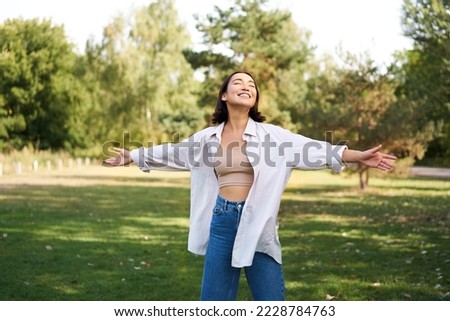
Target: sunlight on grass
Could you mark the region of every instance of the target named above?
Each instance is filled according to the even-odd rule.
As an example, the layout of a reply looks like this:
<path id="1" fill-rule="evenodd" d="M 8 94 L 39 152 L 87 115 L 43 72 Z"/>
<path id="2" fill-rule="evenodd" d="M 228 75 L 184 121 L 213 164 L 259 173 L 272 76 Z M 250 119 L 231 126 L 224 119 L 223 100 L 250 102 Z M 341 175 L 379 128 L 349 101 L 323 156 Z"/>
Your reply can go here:
<path id="1" fill-rule="evenodd" d="M 1 254 L 0 299 L 7 300 L 198 300 L 204 258 L 190 254 L 187 250 L 190 198 L 190 173 L 166 172 L 143 173 L 134 167 L 114 169 L 93 166 L 82 170 L 56 171 L 45 175 L 7 176 L 1 178 L 0 194 L 0 248 Z M 294 171 L 283 197 L 279 214 L 280 238 L 283 248 L 283 260 L 288 300 L 324 300 L 328 295 L 338 300 L 449 300 L 450 283 L 447 271 L 450 264 L 449 238 L 450 220 L 448 215 L 450 190 L 449 181 L 384 177 L 372 177 L 367 191 L 359 190 L 357 176 L 335 175 L 325 171 L 315 172 Z M 252 299 L 243 276 L 238 298 L 244 300 Z"/>
<path id="2" fill-rule="evenodd" d="M 185 228 L 189 226 L 189 218 L 187 217 L 169 217 L 163 221 L 157 218 L 152 217 L 150 212 L 148 217 L 132 217 L 128 216 L 123 218 L 124 221 L 128 221 L 132 223 L 137 226 L 140 224 L 150 224 L 154 223 L 163 226 L 176 226 L 180 227 Z"/>

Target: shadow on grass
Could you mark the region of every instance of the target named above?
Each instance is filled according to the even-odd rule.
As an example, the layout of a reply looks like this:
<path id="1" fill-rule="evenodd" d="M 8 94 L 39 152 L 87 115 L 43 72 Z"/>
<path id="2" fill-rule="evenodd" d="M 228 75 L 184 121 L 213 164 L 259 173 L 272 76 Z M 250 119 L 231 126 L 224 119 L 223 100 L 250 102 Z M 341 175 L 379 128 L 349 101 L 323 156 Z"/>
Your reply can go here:
<path id="1" fill-rule="evenodd" d="M 116 182 L 121 183 L 125 182 L 130 183 L 168 183 L 182 185 L 189 184 L 191 178 L 187 177 L 183 177 L 177 178 L 172 177 L 168 178 L 163 178 L 151 176 L 135 177 L 108 176 L 96 175 L 79 175 L 75 176 L 71 176 L 70 179 L 73 180 L 88 180 L 108 182 Z M 68 179 L 64 176 L 56 176 L 55 174 L 54 178 L 59 179 Z"/>
<path id="2" fill-rule="evenodd" d="M 339 187 L 335 192 L 347 192 L 336 198 L 316 196 L 319 200 L 308 198 L 308 192 L 329 193 L 329 188 L 307 188 L 307 193 L 293 189 L 288 190 L 279 212 L 281 242 L 284 247 L 284 265 L 289 300 L 324 300 L 328 294 L 340 300 L 449 300 L 450 283 L 447 274 L 450 265 L 448 205 L 448 199 L 444 196 L 425 195 L 412 198 L 408 196 L 366 194 Z"/>
<path id="3" fill-rule="evenodd" d="M 181 179 L 179 187 L 150 186 L 98 185 L 77 187 L 67 186 L 17 186 L 2 190 L 0 214 L 0 300 L 197 300 L 200 292 L 203 259 L 190 254 L 186 249 L 187 245 L 189 205 L 189 187 L 186 179 Z M 324 300 L 328 293 L 340 300 L 449 300 L 449 285 L 448 270 L 450 263 L 449 242 L 448 202 L 446 197 L 427 194 L 415 197 L 358 193 L 352 188 L 338 185 L 310 186 L 300 191 L 293 189 L 286 190 L 280 211 L 280 236 L 284 252 L 284 267 L 288 300 Z M 238 299 L 251 299 L 243 277 Z M 149 180 L 138 178 L 111 178 L 115 181 L 130 183 Z M 339 197 L 329 197 L 332 192 L 341 193 Z M 105 177 L 89 177 L 103 181 Z"/>
<path id="4" fill-rule="evenodd" d="M 0 300 L 198 300 L 203 260 L 187 252 L 186 248 L 188 228 L 189 188 L 101 186 L 75 187 L 49 186 L 24 186 L 4 190 L 0 215 L 0 249 L 1 253 Z"/>

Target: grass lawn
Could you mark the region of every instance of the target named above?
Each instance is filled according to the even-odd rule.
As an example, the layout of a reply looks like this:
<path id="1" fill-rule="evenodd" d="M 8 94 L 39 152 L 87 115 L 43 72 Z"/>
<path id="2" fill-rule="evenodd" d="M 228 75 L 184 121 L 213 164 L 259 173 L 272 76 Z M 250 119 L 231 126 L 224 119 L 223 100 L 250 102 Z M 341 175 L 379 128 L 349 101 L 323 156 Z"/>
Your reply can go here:
<path id="1" fill-rule="evenodd" d="M 121 168 L 115 169 L 91 166 L 81 170 L 55 171 L 47 175 L 0 176 L 0 300 L 198 300 L 204 259 L 187 252 L 189 198 L 189 175 L 185 173 L 143 173 L 135 168 Z M 305 172 L 295 171 L 284 194 L 279 216 L 287 295 L 287 300 L 324 300 L 328 295 L 340 300 L 450 300 L 450 182 L 442 180 L 371 178 L 369 190 L 360 192 L 356 177 L 337 176 L 326 172 Z M 251 299 L 243 273 L 238 297 L 241 301 Z"/>

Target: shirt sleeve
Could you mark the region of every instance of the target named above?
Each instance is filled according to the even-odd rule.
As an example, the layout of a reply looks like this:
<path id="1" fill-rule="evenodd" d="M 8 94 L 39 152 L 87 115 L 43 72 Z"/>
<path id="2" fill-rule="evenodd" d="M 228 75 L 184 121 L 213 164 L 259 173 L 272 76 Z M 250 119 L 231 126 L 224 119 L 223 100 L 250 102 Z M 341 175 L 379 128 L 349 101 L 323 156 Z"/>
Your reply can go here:
<path id="1" fill-rule="evenodd" d="M 280 128 L 278 135 L 282 142 L 287 148 L 283 148 L 287 151 L 287 164 L 288 166 L 304 170 L 312 170 L 329 168 L 338 173 L 342 171 L 345 167 L 345 164 L 342 159 L 342 155 L 347 146 L 345 145 L 333 145 L 325 141 L 322 141 L 309 138 L 302 135 L 293 133 L 285 129 Z"/>
<path id="2" fill-rule="evenodd" d="M 142 171 L 147 172 L 152 170 L 169 171 L 190 171 L 194 160 L 194 153 L 196 148 L 200 147 L 200 142 L 196 141 L 196 135 L 193 135 L 188 138 L 178 143 L 168 143 L 146 148 L 142 147 L 131 151 L 130 154 L 132 160 Z"/>

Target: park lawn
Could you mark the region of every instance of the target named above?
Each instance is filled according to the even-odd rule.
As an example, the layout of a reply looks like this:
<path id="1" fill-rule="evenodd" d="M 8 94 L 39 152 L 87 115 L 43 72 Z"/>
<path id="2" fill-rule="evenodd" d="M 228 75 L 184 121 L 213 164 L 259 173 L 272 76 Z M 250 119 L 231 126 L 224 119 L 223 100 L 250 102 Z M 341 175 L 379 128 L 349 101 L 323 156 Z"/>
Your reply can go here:
<path id="1" fill-rule="evenodd" d="M 203 258 L 187 252 L 189 198 L 189 174 L 155 172 L 147 175 L 132 167 L 116 169 L 93 166 L 44 174 L 0 177 L 0 300 L 199 300 Z M 450 269 L 449 210 L 450 182 L 442 180 L 391 178 L 371 178 L 369 190 L 359 191 L 357 177 L 332 174 L 326 171 L 314 172 L 295 171 L 283 196 L 279 217 L 287 300 L 324 300 L 328 297 L 337 300 L 450 300 Z M 238 300 L 250 300 L 251 296 L 242 273 Z"/>

